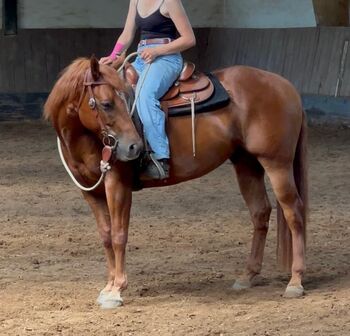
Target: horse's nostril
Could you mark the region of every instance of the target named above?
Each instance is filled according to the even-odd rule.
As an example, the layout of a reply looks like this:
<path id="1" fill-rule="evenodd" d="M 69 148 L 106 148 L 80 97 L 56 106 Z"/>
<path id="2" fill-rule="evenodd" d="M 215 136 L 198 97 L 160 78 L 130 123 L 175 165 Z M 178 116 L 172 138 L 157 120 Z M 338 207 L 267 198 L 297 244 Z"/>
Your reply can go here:
<path id="1" fill-rule="evenodd" d="M 134 154 L 136 150 L 136 146 L 137 145 L 133 144 L 129 146 L 129 153 Z"/>
<path id="2" fill-rule="evenodd" d="M 141 151 L 140 145 L 139 147 L 138 144 L 134 143 L 135 144 L 131 144 L 129 147 L 129 154 L 136 155 L 138 155 Z"/>
<path id="3" fill-rule="evenodd" d="M 136 141 L 132 143 L 129 143 L 125 146 L 124 147 L 125 155 L 131 159 L 134 159 L 138 157 L 142 151 L 143 147 L 143 143 L 141 142 Z M 119 149 L 123 149 L 123 145 L 121 144 Z"/>

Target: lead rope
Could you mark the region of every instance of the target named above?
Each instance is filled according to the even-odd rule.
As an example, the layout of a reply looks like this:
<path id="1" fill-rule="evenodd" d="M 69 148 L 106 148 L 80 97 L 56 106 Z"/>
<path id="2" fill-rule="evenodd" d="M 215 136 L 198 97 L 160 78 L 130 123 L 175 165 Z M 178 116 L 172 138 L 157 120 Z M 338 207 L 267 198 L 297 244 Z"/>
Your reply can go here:
<path id="1" fill-rule="evenodd" d="M 68 166 L 64 158 L 62 150 L 61 143 L 59 137 L 57 137 L 57 145 L 60 158 L 63 165 L 65 169 L 75 185 L 82 190 L 87 192 L 95 190 L 102 182 L 104 178 L 106 173 L 111 169 L 111 167 L 108 162 L 101 160 L 100 165 L 101 175 L 99 179 L 96 184 L 91 187 L 86 187 L 82 185 L 78 182 Z"/>

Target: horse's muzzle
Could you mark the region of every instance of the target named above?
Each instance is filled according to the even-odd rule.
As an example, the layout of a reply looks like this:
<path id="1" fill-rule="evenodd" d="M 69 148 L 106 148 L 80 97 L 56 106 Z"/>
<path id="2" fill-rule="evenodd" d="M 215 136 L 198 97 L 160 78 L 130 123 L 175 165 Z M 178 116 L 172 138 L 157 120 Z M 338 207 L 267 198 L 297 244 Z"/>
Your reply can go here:
<path id="1" fill-rule="evenodd" d="M 143 150 L 143 143 L 141 139 L 133 141 L 126 141 L 120 140 L 117 147 L 115 151 L 116 159 L 122 161 L 129 161 L 137 159 L 140 155 Z"/>

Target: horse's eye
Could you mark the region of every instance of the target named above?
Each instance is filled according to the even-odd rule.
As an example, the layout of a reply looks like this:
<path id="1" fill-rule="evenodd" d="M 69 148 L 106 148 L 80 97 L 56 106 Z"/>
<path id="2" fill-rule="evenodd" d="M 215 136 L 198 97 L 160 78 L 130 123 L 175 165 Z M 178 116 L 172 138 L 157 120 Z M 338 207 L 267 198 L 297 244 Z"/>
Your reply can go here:
<path id="1" fill-rule="evenodd" d="M 109 101 L 104 101 L 100 103 L 102 104 L 101 105 L 103 109 L 103 110 L 108 111 L 112 109 L 113 107 L 113 103 Z"/>

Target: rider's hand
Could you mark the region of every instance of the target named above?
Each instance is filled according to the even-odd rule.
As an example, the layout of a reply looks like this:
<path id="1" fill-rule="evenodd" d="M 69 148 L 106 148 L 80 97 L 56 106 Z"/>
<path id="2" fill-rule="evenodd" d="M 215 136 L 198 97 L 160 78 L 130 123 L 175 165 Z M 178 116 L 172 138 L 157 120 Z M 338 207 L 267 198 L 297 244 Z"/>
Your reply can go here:
<path id="1" fill-rule="evenodd" d="M 100 64 L 108 65 L 112 64 L 113 61 L 111 57 L 107 56 L 108 57 L 102 57 L 99 61 Z M 116 60 L 118 57 L 118 56 L 114 59 Z"/>
<path id="2" fill-rule="evenodd" d="M 156 47 L 154 48 L 147 48 L 142 51 L 140 55 L 143 60 L 147 63 L 149 64 L 153 62 L 160 54 L 158 52 Z"/>

